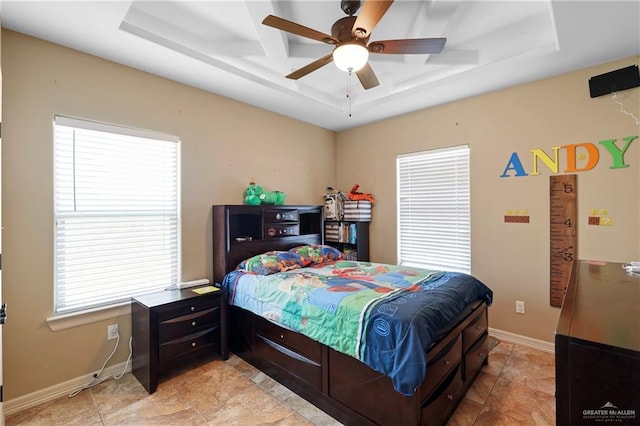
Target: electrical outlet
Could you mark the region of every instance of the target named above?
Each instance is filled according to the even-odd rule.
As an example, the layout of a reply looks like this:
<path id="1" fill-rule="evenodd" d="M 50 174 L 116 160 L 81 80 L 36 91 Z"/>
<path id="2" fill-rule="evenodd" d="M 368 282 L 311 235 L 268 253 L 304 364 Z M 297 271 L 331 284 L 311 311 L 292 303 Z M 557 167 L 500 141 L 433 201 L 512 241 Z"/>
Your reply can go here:
<path id="1" fill-rule="evenodd" d="M 118 324 L 111 324 L 113 325 L 109 325 L 107 331 L 107 336 L 108 340 L 112 340 L 117 338 L 119 333 L 118 330 Z"/>
<path id="2" fill-rule="evenodd" d="M 525 302 L 523 301 L 516 301 L 516 313 L 525 314 Z"/>

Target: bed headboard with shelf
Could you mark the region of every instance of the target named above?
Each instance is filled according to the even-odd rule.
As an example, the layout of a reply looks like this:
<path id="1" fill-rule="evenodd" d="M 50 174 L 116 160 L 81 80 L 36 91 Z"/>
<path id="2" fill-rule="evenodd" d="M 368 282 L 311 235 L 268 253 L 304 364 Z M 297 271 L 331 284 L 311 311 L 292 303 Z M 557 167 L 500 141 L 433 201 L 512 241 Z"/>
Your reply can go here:
<path id="1" fill-rule="evenodd" d="M 279 206 L 269 205 L 252 206 L 248 205 L 214 205 L 212 209 L 213 231 L 213 282 L 220 283 L 226 274 L 232 270 L 243 260 L 254 255 L 273 250 L 287 250 L 298 245 L 309 244 L 319 244 L 323 242 L 323 211 L 321 206 L 301 205 L 283 205 Z"/>

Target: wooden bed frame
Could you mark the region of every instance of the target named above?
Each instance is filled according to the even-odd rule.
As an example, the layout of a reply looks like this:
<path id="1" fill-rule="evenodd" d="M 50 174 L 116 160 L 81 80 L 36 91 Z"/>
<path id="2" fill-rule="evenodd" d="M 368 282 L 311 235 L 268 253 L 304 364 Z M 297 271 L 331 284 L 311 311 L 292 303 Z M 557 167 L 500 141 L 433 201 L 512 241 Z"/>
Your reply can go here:
<path id="1" fill-rule="evenodd" d="M 280 327 L 248 311 L 231 306 L 228 310 L 229 338 L 230 350 L 346 425 L 445 425 L 484 365 L 488 364 L 488 328 L 487 305 L 482 301 L 476 301 L 467 308 L 427 353 L 428 372 L 424 382 L 410 398 L 395 391 L 389 378 L 375 371 L 354 358 L 336 351 L 305 336 Z M 213 205 L 213 254 L 214 280 L 218 283 L 245 258 L 270 250 L 285 250 L 303 244 L 317 244 L 323 241 L 322 207 L 316 206 L 247 206 Z"/>

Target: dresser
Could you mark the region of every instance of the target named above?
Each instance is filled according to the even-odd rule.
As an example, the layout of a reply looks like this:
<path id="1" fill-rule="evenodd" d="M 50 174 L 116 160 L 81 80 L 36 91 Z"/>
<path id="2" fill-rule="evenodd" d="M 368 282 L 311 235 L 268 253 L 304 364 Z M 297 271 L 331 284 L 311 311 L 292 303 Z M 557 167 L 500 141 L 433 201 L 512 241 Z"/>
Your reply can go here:
<path id="1" fill-rule="evenodd" d="M 556 331 L 555 342 L 556 360 L 556 422 L 558 426 L 599 424 L 640 425 L 640 277 L 627 274 L 620 263 L 585 261 L 580 261 L 574 265 L 571 279 L 567 287 Z"/>
<path id="2" fill-rule="evenodd" d="M 160 375 L 186 361 L 199 356 L 213 355 L 216 351 L 224 360 L 228 358 L 226 322 L 226 299 L 224 290 L 217 290 L 200 294 L 191 289 L 175 289 L 146 294 L 132 298 L 132 372 L 149 393 L 153 393 L 157 387 Z"/>

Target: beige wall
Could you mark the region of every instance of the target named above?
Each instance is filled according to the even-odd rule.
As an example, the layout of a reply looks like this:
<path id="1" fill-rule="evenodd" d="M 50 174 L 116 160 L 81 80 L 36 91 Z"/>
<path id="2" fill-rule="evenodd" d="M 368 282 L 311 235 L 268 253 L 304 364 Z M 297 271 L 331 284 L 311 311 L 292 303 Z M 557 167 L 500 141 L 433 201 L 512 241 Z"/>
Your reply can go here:
<path id="1" fill-rule="evenodd" d="M 471 154 L 472 272 L 494 289 L 495 299 L 490 312 L 490 327 L 553 343 L 555 326 L 559 310 L 549 306 L 549 180 L 550 170 L 541 164 L 539 176 L 500 178 L 512 152 L 517 152 L 527 172 L 532 172 L 531 149 L 542 148 L 551 155 L 553 146 L 586 142 L 597 143 L 605 139 L 618 139 L 618 146 L 623 147 L 622 137 L 640 135 L 640 130 L 634 119 L 622 113 L 609 95 L 590 99 L 587 81 L 589 77 L 638 63 L 638 56 L 428 109 L 338 134 L 337 169 L 338 187 L 346 191 L 357 181 L 363 192 L 372 192 L 378 201 L 373 209 L 371 258 L 375 261 L 396 263 L 396 188 L 395 161 L 398 154 L 468 143 Z M 623 262 L 640 259 L 640 139 L 635 139 L 624 156 L 629 168 L 610 170 L 611 156 L 602 148 L 599 162 L 593 170 L 578 173 L 578 253 L 581 258 Z M 617 97 L 636 118 L 640 118 L 640 87 L 619 93 Z M 613 221 L 612 227 L 587 226 L 587 216 L 592 209 L 606 209 Z M 530 224 L 506 224 L 502 218 L 508 209 L 528 209 L 531 220 Z M 515 300 L 526 301 L 526 315 L 515 314 Z M 565 152 L 560 150 L 560 173 L 566 165 Z"/>
<path id="2" fill-rule="evenodd" d="M 106 340 L 106 325 L 114 321 L 104 321 L 57 332 L 50 331 L 45 319 L 52 314 L 53 288 L 52 120 L 56 114 L 89 119 L 169 133 L 181 138 L 182 173 L 182 280 L 211 278 L 211 204 L 242 203 L 242 193 L 252 176 L 267 189 L 285 191 L 288 204 L 320 204 L 326 187 L 335 181 L 335 133 L 307 124 L 17 33 L 5 30 L 2 34 L 4 85 L 3 161 L 4 249 L 4 300 L 10 307 L 10 320 L 4 329 L 5 401 L 97 371 L 111 350 L 113 343 Z M 119 350 L 109 365 L 126 361 L 131 320 L 127 316 L 118 318 L 122 340 Z"/>
<path id="3" fill-rule="evenodd" d="M 636 57 L 433 108 L 337 134 L 319 128 L 10 31 L 2 31 L 3 78 L 3 122 L 4 300 L 9 303 L 11 316 L 4 330 L 5 399 L 12 399 L 88 374 L 98 369 L 113 346 L 105 338 L 107 321 L 52 333 L 44 320 L 52 314 L 52 119 L 55 113 L 160 131 L 179 136 L 182 142 L 182 220 L 183 280 L 211 277 L 210 205 L 216 203 L 240 203 L 242 191 L 252 176 L 268 189 L 281 189 L 288 194 L 287 203 L 319 203 L 327 185 L 337 182 L 340 189 L 347 190 L 356 182 L 377 198 L 372 225 L 372 260 L 394 263 L 396 259 L 395 160 L 397 154 L 459 144 L 471 145 L 472 189 L 472 272 L 492 287 L 496 298 L 489 317 L 493 328 L 551 342 L 558 311 L 548 306 L 548 170 L 541 166 L 541 176 L 499 178 L 512 152 L 517 151 L 527 171 L 531 171 L 530 149 L 541 148 L 550 153 L 552 146 L 639 135 L 639 128 L 633 119 L 621 113 L 609 96 L 589 99 L 587 83 L 588 77 L 638 62 Z M 579 250 L 581 257 L 614 261 L 640 260 L 640 140 L 634 141 L 624 157 L 630 168 L 611 171 L 605 151 L 594 171 L 579 173 Z M 590 209 L 608 209 L 614 223 L 610 228 L 586 226 L 586 215 Z M 528 225 L 502 223 L 507 209 L 528 209 L 532 220 Z M 640 88 L 618 94 L 628 110 L 640 117 Z M 130 336 L 129 317 L 117 318 L 123 340 Z M 525 316 L 514 313 L 514 300 L 524 300 L 528 309 Z M 111 363 L 124 362 L 127 352 L 123 344 Z"/>

